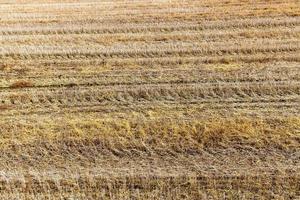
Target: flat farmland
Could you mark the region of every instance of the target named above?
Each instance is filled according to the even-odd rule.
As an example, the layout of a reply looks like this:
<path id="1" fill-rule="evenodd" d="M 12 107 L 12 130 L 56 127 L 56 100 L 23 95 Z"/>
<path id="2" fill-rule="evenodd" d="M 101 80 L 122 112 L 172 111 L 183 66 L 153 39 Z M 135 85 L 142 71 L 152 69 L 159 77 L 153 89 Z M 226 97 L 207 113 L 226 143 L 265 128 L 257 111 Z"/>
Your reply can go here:
<path id="1" fill-rule="evenodd" d="M 300 199 L 300 2 L 296 0 L 253 1 L 223 0 L 158 0 L 110 1 L 74 0 L 0 0 L 0 199 L 176 199 Z"/>

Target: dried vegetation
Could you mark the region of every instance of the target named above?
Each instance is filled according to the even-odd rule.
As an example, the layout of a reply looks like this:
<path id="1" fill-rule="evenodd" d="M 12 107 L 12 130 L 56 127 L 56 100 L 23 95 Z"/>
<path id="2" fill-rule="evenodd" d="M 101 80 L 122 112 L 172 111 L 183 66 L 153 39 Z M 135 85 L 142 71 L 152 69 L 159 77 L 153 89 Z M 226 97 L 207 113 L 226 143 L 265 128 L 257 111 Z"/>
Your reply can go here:
<path id="1" fill-rule="evenodd" d="M 300 197 L 300 4 L 296 1 L 264 1 L 212 0 L 132 1 L 44 0 L 38 1 L 30 0 L 14 1 L 0 0 L 0 195 L 0 199 L 296 199 Z"/>

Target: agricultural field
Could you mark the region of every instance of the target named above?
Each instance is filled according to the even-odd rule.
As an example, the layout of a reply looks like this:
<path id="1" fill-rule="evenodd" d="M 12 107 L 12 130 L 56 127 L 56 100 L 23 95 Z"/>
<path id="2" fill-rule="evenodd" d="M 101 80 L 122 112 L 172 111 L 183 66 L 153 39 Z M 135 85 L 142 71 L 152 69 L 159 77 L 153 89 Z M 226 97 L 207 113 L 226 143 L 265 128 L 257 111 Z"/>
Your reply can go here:
<path id="1" fill-rule="evenodd" d="M 0 0 L 0 199 L 63 199 L 67 200 L 92 199 L 158 199 L 300 199 L 300 0 L 134 0 L 130 1 L 112 0 Z"/>

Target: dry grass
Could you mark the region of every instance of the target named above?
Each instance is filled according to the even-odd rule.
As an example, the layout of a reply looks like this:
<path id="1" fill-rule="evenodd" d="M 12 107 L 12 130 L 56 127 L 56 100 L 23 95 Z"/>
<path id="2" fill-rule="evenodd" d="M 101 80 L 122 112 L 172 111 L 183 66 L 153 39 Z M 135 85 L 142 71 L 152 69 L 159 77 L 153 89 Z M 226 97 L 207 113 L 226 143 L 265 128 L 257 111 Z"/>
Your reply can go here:
<path id="1" fill-rule="evenodd" d="M 28 0 L 11 2 L 0 0 L 0 168 L 0 199 L 300 199 L 300 58 L 300 5 L 294 1 L 224 1 L 220 0 L 206 1 L 104 1 L 64 1 L 50 0 L 36 1 Z"/>
<path id="2" fill-rule="evenodd" d="M 27 87 L 31 87 L 34 85 L 32 83 L 28 81 L 20 80 L 21 81 L 17 81 L 10 85 L 10 88 L 22 88 Z"/>

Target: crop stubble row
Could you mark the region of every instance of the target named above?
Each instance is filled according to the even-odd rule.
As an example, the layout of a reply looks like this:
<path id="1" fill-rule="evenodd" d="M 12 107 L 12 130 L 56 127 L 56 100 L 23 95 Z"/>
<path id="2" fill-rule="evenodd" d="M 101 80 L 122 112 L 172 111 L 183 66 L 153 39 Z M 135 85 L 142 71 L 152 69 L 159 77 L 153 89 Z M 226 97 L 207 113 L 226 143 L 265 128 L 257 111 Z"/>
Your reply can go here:
<path id="1" fill-rule="evenodd" d="M 213 198 L 231 197 L 246 198 L 254 195 L 267 198 L 287 197 L 296 198 L 299 193 L 299 172 L 300 146 L 299 142 L 300 84 L 299 51 L 300 43 L 299 24 L 300 8 L 297 1 L 208 1 L 108 1 L 104 2 L 90 1 L 28 1 L 0 2 L 0 78 L 1 154 L 0 165 L 3 170 L 0 187 L 2 198 L 46 198 L 50 195 L 58 199 L 65 197 L 91 198 L 128 199 L 135 197 L 140 199 Z"/>

